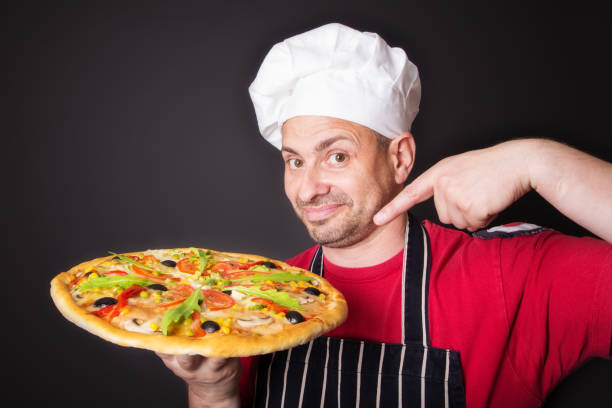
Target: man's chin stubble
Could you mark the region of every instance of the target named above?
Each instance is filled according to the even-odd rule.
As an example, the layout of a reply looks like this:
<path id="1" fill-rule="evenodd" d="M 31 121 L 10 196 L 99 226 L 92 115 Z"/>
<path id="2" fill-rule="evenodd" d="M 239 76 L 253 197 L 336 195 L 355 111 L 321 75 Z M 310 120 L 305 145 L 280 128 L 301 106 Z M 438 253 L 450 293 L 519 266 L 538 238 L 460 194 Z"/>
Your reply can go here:
<path id="1" fill-rule="evenodd" d="M 349 222 L 331 231 L 321 231 L 321 227 L 327 223 L 327 219 L 322 221 L 310 222 L 307 226 L 308 233 L 315 242 L 330 248 L 341 248 L 348 247 L 357 243 L 366 237 L 377 227 L 371 222 L 364 226 L 360 226 L 358 222 Z"/>

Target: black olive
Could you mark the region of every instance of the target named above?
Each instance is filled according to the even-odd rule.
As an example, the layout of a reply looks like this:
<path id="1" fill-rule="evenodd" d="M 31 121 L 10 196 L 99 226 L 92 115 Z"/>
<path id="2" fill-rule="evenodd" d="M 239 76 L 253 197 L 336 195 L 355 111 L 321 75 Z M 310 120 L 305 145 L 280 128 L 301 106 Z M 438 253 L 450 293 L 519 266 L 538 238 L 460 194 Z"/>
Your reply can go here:
<path id="1" fill-rule="evenodd" d="M 149 290 L 150 289 L 161 291 L 167 291 L 168 289 L 164 285 L 155 283 L 148 286 Z"/>
<path id="2" fill-rule="evenodd" d="M 304 289 L 304 292 L 314 296 L 318 296 L 322 293 L 319 290 L 313 287 L 306 287 L 308 288 Z"/>
<path id="3" fill-rule="evenodd" d="M 220 329 L 220 328 L 219 324 L 214 321 L 208 320 L 201 324 L 201 327 L 204 331 L 208 333 L 212 333 Z"/>
<path id="4" fill-rule="evenodd" d="M 172 260 L 165 260 L 160 263 L 168 267 L 176 267 L 176 262 Z"/>
<path id="5" fill-rule="evenodd" d="M 262 265 L 267 267 L 271 269 L 280 269 L 278 266 L 271 262 L 267 261 L 264 261 Z"/>
<path id="6" fill-rule="evenodd" d="M 92 273 L 96 273 L 94 271 L 90 271 L 86 273 L 85 273 L 84 277 L 89 277 Z"/>
<path id="7" fill-rule="evenodd" d="M 97 307 L 101 307 L 106 306 L 113 305 L 117 304 L 117 300 L 115 298 L 111 297 L 104 297 L 98 299 L 94 302 L 94 306 Z"/>
<path id="8" fill-rule="evenodd" d="M 223 290 L 222 292 L 226 294 L 231 296 L 232 292 L 231 290 Z"/>
<path id="9" fill-rule="evenodd" d="M 119 260 L 122 259 L 118 256 L 115 256 L 111 259 L 114 260 Z"/>
<path id="10" fill-rule="evenodd" d="M 131 320 L 133 321 L 132 322 L 138 326 L 142 325 L 143 323 L 144 322 L 140 319 L 135 318 Z"/>
<path id="11" fill-rule="evenodd" d="M 290 323 L 295 324 L 299 323 L 304 322 L 304 318 L 299 312 L 295 311 L 288 311 L 285 315 L 286 318 Z"/>

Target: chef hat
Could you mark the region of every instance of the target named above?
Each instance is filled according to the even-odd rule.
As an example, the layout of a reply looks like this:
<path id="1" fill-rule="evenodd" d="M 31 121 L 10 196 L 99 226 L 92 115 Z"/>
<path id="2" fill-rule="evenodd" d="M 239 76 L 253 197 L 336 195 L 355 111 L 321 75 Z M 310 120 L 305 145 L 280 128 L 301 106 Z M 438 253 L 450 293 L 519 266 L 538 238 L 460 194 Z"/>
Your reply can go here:
<path id="1" fill-rule="evenodd" d="M 249 87 L 249 92 L 254 105 L 260 131 L 264 138 L 280 150 L 282 141 L 281 126 L 287 120 L 295 116 L 308 115 L 329 116 L 354 122 L 365 126 L 389 138 L 393 138 L 409 129 L 418 111 L 421 90 L 417 67 L 409 59 L 401 48 L 391 48 L 378 34 L 358 31 L 338 23 L 331 23 L 292 37 L 274 45 L 266 56 L 255 79 Z"/>

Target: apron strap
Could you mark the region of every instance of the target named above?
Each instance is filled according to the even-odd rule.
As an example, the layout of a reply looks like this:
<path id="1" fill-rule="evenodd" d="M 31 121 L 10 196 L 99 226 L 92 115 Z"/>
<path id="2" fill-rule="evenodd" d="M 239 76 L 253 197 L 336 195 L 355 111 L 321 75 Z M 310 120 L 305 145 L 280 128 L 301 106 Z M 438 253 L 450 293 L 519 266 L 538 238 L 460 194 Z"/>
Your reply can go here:
<path id="1" fill-rule="evenodd" d="M 429 239 L 428 233 L 418 220 L 412 214 L 408 212 L 404 248 L 404 258 L 402 276 L 402 344 L 409 342 L 417 342 L 426 347 L 429 346 L 428 303 L 429 273 L 431 262 Z M 310 264 L 310 271 L 324 278 L 324 262 L 322 246 L 318 245 Z"/>
<path id="2" fill-rule="evenodd" d="M 428 300 L 429 276 L 431 261 L 431 256 L 428 233 L 418 220 L 409 212 L 407 227 L 407 240 L 408 244 L 405 250 L 405 263 L 403 274 L 404 295 L 402 300 L 403 306 L 403 336 L 402 343 L 411 342 L 419 342 L 425 347 L 429 346 Z"/>

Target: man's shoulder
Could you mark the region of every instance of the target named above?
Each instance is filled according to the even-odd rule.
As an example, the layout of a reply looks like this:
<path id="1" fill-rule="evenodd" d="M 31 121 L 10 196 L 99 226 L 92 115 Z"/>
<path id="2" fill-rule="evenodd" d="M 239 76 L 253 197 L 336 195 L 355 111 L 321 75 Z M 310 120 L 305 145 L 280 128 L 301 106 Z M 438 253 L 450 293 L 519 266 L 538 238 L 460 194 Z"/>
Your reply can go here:
<path id="1" fill-rule="evenodd" d="M 307 249 L 293 257 L 285 261 L 290 265 L 305 269 L 309 269 L 310 263 L 315 252 L 319 245 L 315 245 L 312 247 Z"/>

